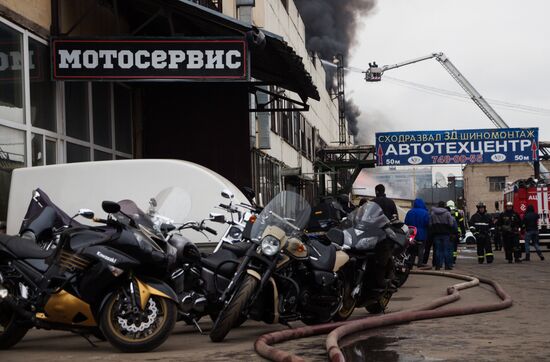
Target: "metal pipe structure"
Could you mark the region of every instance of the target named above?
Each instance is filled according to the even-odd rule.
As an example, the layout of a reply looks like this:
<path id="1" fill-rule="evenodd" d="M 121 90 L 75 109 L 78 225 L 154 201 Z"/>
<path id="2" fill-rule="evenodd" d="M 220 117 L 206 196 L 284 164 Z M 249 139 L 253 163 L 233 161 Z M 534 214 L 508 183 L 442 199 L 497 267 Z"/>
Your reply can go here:
<path id="1" fill-rule="evenodd" d="M 432 271 L 410 271 L 415 274 L 431 275 L 448 277 L 466 281 L 447 287 L 447 295 L 418 308 L 389 314 L 349 321 L 309 326 L 269 333 L 259 337 L 255 343 L 255 351 L 265 358 L 273 361 L 296 362 L 305 360 L 300 357 L 272 346 L 273 344 L 300 338 L 329 333 L 326 342 L 326 347 L 330 362 L 337 362 L 346 361 L 338 345 L 339 340 L 350 334 L 374 328 L 405 323 L 417 320 L 430 319 L 489 312 L 501 310 L 512 306 L 512 299 L 502 288 L 498 283 L 488 279 L 453 273 Z M 481 282 L 492 286 L 501 300 L 495 303 L 440 309 L 436 309 L 460 299 L 459 291 L 465 289 L 478 286 Z"/>

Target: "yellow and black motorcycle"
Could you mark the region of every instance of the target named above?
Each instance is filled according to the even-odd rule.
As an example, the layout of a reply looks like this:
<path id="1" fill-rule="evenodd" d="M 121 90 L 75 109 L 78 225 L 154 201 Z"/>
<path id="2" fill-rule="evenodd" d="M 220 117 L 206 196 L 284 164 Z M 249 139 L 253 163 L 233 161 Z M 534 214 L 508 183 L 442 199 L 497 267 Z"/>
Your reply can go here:
<path id="1" fill-rule="evenodd" d="M 119 203 L 104 201 L 102 207 L 109 215 L 106 220 L 94 219 L 103 225 L 96 227 L 69 227 L 62 233 L 56 249 L 45 250 L 32 240 L 14 236 L 0 235 L 0 349 L 7 349 L 18 343 L 30 328 L 65 330 L 84 335 L 101 335 L 122 352 L 146 352 L 158 347 L 169 337 L 177 319 L 177 298 L 174 292 L 161 278 L 175 260 L 175 250 L 162 250 L 148 232 L 132 221 L 132 215 L 122 215 Z M 81 216 L 93 219 L 93 212 L 84 209 Z M 117 220 L 121 217 L 131 221 L 128 225 Z"/>

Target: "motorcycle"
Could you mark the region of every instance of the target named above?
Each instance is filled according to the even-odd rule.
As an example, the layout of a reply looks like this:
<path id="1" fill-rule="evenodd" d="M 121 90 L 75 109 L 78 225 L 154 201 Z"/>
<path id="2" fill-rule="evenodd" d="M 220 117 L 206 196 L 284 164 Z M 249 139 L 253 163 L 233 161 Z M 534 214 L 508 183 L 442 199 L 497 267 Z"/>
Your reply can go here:
<path id="1" fill-rule="evenodd" d="M 123 352 L 147 352 L 159 346 L 167 339 L 174 327 L 177 316 L 177 297 L 171 287 L 159 279 L 175 260 L 175 249 L 162 250 L 146 229 L 139 228 L 130 215 L 123 213 L 119 204 L 104 200 L 101 208 L 110 215 L 105 219 L 93 219 L 102 226 L 92 227 L 69 227 L 62 231 L 57 246 L 46 250 L 31 239 L 14 236 L 0 235 L 0 323 L 3 329 L 0 335 L 0 349 L 6 349 L 18 343 L 30 328 L 65 330 L 84 335 L 101 333 L 113 346 Z M 86 210 L 79 215 L 88 218 L 94 218 L 93 212 Z M 120 219 L 127 219 L 134 227 L 130 228 Z"/>
<path id="2" fill-rule="evenodd" d="M 279 323 L 286 324 L 294 320 L 300 320 L 308 324 L 319 323 L 330 321 L 341 305 L 342 281 L 338 274 L 343 265 L 349 260 L 348 256 L 335 245 L 329 242 L 324 244 L 319 240 L 305 238 L 303 230 L 310 217 L 310 208 L 307 202 L 296 193 L 285 191 L 275 197 L 261 212 L 252 226 L 250 238 L 251 242 L 246 244 L 246 254 L 239 262 L 233 277 L 219 300 L 223 306 L 210 332 L 211 341 L 218 342 L 223 340 L 240 318 L 249 318 L 271 324 Z"/>
<path id="3" fill-rule="evenodd" d="M 409 231 L 407 237 L 407 241 L 404 249 L 396 246 L 396 251 L 394 257 L 395 272 L 395 276 L 394 280 L 397 287 L 401 287 L 405 283 L 409 276 L 410 272 L 413 268 L 414 262 L 418 252 L 415 239 L 417 232 L 416 228 L 413 226 L 408 226 Z"/>
<path id="4" fill-rule="evenodd" d="M 229 244 L 220 242 L 218 251 L 208 256 L 203 256 L 189 234 L 185 235 L 186 229 L 201 233 L 208 238 L 205 232 L 216 235 L 216 231 L 205 224 L 206 220 L 221 223 L 227 223 L 223 215 L 211 213 L 209 218 L 200 222 L 191 221 L 181 222 L 186 219 L 190 206 L 189 198 L 186 191 L 178 187 L 168 187 L 149 200 L 149 207 L 147 212 L 142 211 L 133 200 L 119 200 L 122 214 L 118 215 L 118 220 L 128 229 L 137 229 L 147 234 L 162 250 L 175 249 L 175 263 L 160 278 L 174 290 L 177 296 L 178 308 L 178 319 L 196 327 L 202 333 L 198 322 L 203 316 L 208 315 L 215 320 L 219 311 L 218 298 L 229 282 L 236 268 L 236 262 L 232 264 L 226 260 L 237 260 L 243 253 L 243 245 L 235 240 Z M 52 202 L 44 191 L 37 189 L 33 194 L 25 219 L 21 227 L 21 235 L 32 240 L 45 249 L 55 249 L 59 242 L 59 230 L 66 230 L 77 223 Z M 221 195 L 232 200 L 232 194 L 225 189 Z M 94 336 L 104 339 L 97 330 Z M 231 203 L 227 207 L 231 208 Z"/>
<path id="5" fill-rule="evenodd" d="M 335 317 L 335 320 L 344 320 L 348 318 L 356 307 L 365 307 L 368 312 L 375 314 L 383 312 L 397 288 L 394 281 L 395 275 L 395 268 L 392 256 L 398 251 L 404 250 L 410 237 L 411 229 L 396 220 L 391 222 L 385 215 L 378 204 L 369 202 L 352 212 L 344 224 L 348 226 L 344 229 L 338 228 L 331 229 L 326 236 L 335 243 L 342 245 L 350 260 L 344 267 L 344 292 L 342 305 Z"/>

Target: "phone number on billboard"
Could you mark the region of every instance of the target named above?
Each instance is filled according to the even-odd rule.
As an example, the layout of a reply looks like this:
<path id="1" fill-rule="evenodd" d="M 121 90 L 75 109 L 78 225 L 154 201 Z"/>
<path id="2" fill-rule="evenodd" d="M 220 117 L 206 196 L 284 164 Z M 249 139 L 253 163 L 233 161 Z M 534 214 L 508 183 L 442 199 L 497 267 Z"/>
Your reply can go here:
<path id="1" fill-rule="evenodd" d="M 464 155 L 456 155 L 452 156 L 448 155 L 432 156 L 432 163 L 437 164 L 448 164 L 453 163 L 457 164 L 472 163 L 483 163 L 483 154 L 472 154 L 468 156 Z"/>

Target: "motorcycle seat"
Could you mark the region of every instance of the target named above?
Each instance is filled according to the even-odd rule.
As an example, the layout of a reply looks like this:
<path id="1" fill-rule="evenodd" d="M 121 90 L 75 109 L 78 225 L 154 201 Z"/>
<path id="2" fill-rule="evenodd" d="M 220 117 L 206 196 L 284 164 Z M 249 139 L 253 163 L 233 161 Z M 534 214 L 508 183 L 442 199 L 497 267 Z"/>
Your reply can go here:
<path id="1" fill-rule="evenodd" d="M 245 255 L 247 251 L 250 247 L 250 243 L 246 242 L 238 242 L 233 244 L 227 243 L 223 243 L 221 248 L 229 251 L 235 254 L 240 257 Z"/>
<path id="2" fill-rule="evenodd" d="M 230 278 L 234 275 L 239 263 L 238 257 L 233 253 L 229 251 L 222 248 L 217 252 L 212 254 L 205 258 L 201 258 L 201 261 L 204 267 L 225 277 Z"/>
<path id="3" fill-rule="evenodd" d="M 4 247 L 10 252 L 20 259 L 44 259 L 48 257 L 53 254 L 55 250 L 44 250 L 32 240 L 15 236 L 5 235 L 0 235 L 0 244 Z"/>

